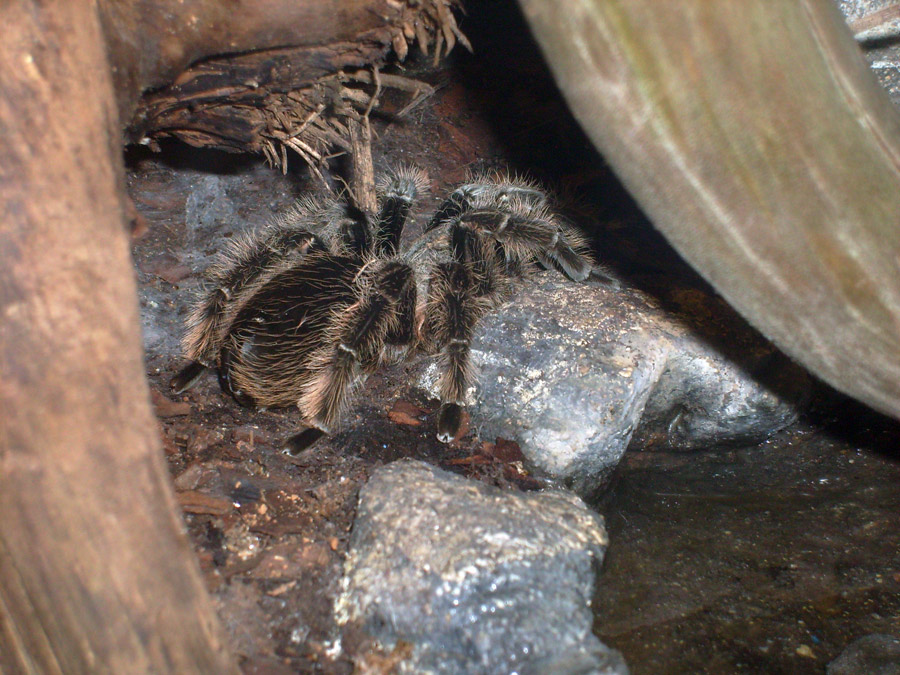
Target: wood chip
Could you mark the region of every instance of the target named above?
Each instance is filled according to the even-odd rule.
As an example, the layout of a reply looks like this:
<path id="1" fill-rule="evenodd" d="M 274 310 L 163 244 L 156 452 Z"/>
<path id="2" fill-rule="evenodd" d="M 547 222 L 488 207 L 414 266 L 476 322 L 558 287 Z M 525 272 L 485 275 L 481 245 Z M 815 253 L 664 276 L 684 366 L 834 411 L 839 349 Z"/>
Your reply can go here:
<path id="1" fill-rule="evenodd" d="M 197 514 L 220 515 L 225 515 L 229 513 L 234 509 L 231 500 L 223 497 L 219 497 L 193 490 L 176 492 L 176 499 L 184 512 Z"/>
<path id="2" fill-rule="evenodd" d="M 190 403 L 186 402 L 178 402 L 170 400 L 157 390 L 151 388 L 151 399 L 158 417 L 163 418 L 168 418 L 189 415 L 192 411 L 192 407 Z"/>
<path id="3" fill-rule="evenodd" d="M 297 580 L 291 580 L 276 587 L 268 591 L 267 595 L 275 597 L 279 596 L 293 589 L 297 584 Z"/>

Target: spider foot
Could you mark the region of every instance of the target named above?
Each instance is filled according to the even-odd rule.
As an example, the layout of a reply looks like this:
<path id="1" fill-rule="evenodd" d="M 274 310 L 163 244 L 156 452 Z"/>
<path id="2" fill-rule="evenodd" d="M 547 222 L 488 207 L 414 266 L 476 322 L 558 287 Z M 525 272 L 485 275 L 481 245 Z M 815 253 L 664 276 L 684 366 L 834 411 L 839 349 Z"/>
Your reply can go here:
<path id="1" fill-rule="evenodd" d="M 176 374 L 170 381 L 170 386 L 176 394 L 182 393 L 194 385 L 206 369 L 206 366 L 197 361 L 191 361 Z"/>
<path id="2" fill-rule="evenodd" d="M 441 406 L 437 426 L 438 431 L 437 436 L 438 440 L 444 443 L 449 443 L 455 439 L 459 432 L 462 421 L 463 413 L 463 407 L 455 403 L 446 403 Z"/>
<path id="3" fill-rule="evenodd" d="M 621 282 L 613 272 L 606 266 L 599 264 L 594 264 L 590 272 L 590 276 L 602 284 L 616 290 L 621 289 Z"/>
<path id="4" fill-rule="evenodd" d="M 299 433 L 292 436 L 286 441 L 285 446 L 282 451 L 287 455 L 295 456 L 310 447 L 320 439 L 327 434 L 326 432 L 316 427 L 310 427 Z"/>

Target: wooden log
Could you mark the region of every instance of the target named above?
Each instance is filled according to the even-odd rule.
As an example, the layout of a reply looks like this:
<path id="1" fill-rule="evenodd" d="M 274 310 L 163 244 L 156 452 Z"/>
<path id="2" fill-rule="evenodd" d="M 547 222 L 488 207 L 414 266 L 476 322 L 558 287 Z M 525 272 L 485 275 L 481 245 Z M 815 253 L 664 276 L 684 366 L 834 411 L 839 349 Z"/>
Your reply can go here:
<path id="1" fill-rule="evenodd" d="M 144 374 L 134 276 L 123 216 L 121 134 L 100 24 L 92 2 L 11 0 L 0 4 L 0 22 L 5 28 L 0 47 L 0 266 L 0 628 L 0 670 L 4 673 L 236 673 L 181 522 L 164 462 Z"/>
<path id="2" fill-rule="evenodd" d="M 733 306 L 782 349 L 832 385 L 887 414 L 900 418 L 900 126 L 895 110 L 872 76 L 834 3 L 827 0 L 712 2 L 708 0 L 571 0 L 564 11 L 548 0 L 519 0 L 557 80 L 578 120 L 649 216 L 680 253 L 716 287 Z"/>
<path id="3" fill-rule="evenodd" d="M 0 20 L 7 31 L 0 45 L 0 202 L 3 214 L 0 247 L 0 524 L 0 673 L 236 672 L 188 543 L 166 471 L 143 372 L 135 287 L 124 220 L 121 142 L 126 126 L 138 141 L 145 134 L 173 132 L 231 149 L 252 150 L 259 141 L 259 116 L 243 116 L 268 95 L 297 96 L 295 89 L 336 68 L 384 57 L 390 47 L 405 52 L 411 34 L 423 39 L 438 31 L 436 49 L 462 38 L 443 0 L 104 0 L 92 4 L 59 0 L 13 0 L 0 4 Z M 150 115 L 135 115 L 139 98 L 149 89 L 158 89 Z M 219 115 L 191 116 L 218 107 Z M 193 72 L 184 68 L 206 58 Z M 279 115 L 291 104 L 273 106 Z"/>
<path id="4" fill-rule="evenodd" d="M 450 49 L 457 40 L 469 47 L 450 10 L 462 0 L 236 0 L 225 4 L 218 0 L 137 0 L 122 2 L 106 0 L 100 6 L 112 58 L 119 109 L 128 143 L 150 143 L 159 136 L 173 136 L 194 145 L 243 152 L 262 152 L 273 138 L 273 126 L 283 132 L 290 112 L 297 111 L 301 117 L 322 106 L 330 112 L 346 104 L 334 82 L 319 88 L 312 87 L 321 78 L 343 71 L 382 66 L 393 49 L 402 58 L 408 51 L 407 39 L 438 40 L 435 50 Z M 325 136 L 334 129 L 307 129 L 309 144 L 324 152 L 335 141 Z"/>
<path id="5" fill-rule="evenodd" d="M 364 34 L 375 43 L 390 43 L 394 35 L 402 29 L 401 19 L 408 3 L 385 0 L 235 0 L 228 2 L 217 0 L 101 0 L 99 9 L 110 51 L 110 62 L 115 64 L 114 77 L 116 96 L 123 124 L 129 125 L 137 102 L 146 91 L 169 86 L 192 64 L 210 57 L 241 54 L 266 50 L 285 51 L 294 48 L 320 47 L 320 57 L 326 48 L 343 44 L 344 52 L 366 48 L 359 37 Z M 238 68 L 231 81 L 233 85 L 243 85 L 248 78 Z M 308 76 L 299 70 L 297 77 Z"/>

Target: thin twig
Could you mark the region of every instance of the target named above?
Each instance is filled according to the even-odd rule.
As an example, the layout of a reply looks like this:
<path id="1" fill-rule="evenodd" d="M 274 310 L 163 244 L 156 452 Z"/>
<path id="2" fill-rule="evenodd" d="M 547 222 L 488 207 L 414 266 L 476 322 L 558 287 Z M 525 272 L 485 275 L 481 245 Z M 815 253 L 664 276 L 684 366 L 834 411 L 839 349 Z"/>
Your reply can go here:
<path id="1" fill-rule="evenodd" d="M 290 133 L 289 138 L 294 138 L 303 132 L 322 112 L 326 108 L 325 104 L 319 104 L 319 106 L 311 112 L 298 128 L 291 132 Z"/>

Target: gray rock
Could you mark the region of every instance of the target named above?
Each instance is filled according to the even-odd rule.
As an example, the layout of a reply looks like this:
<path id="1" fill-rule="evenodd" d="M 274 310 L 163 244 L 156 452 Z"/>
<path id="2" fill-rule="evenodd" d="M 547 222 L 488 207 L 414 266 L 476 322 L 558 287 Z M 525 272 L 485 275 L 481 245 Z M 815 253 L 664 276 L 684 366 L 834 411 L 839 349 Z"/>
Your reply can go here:
<path id="1" fill-rule="evenodd" d="M 419 462 L 403 460 L 377 470 L 361 492 L 358 515 L 352 533 L 343 591 L 335 609 L 340 623 L 356 622 L 389 652 L 401 640 L 414 646 L 411 658 L 400 667 L 402 672 L 429 673 L 627 673 L 621 657 L 601 644 L 591 632 L 593 618 L 590 606 L 596 569 L 602 558 L 607 540 L 601 517 L 588 510 L 574 494 L 562 490 L 533 493 L 507 492 L 451 474 Z"/>
<path id="2" fill-rule="evenodd" d="M 657 330 L 665 336 L 670 347 L 663 373 L 654 385 L 632 440 L 632 447 L 645 449 L 688 450 L 739 444 L 758 444 L 774 433 L 796 421 L 810 389 L 810 379 L 807 373 L 746 325 L 722 300 L 698 290 L 673 291 L 674 303 L 680 310 L 656 316 Z"/>
<path id="3" fill-rule="evenodd" d="M 829 663 L 826 669 L 827 675 L 900 675 L 900 638 L 892 636 L 879 634 L 873 634 L 861 638 L 850 644 L 839 657 Z"/>
<path id="4" fill-rule="evenodd" d="M 632 288 L 592 282 L 574 285 L 551 273 L 540 273 L 514 299 L 484 319 L 473 342 L 473 360 L 479 373 L 469 401 L 473 421 L 483 438 L 503 437 L 516 440 L 531 463 L 542 472 L 562 480 L 582 495 L 589 495 L 601 485 L 629 446 L 687 450 L 730 442 L 757 443 L 797 419 L 800 394 L 808 385 L 808 376 L 742 323 L 724 304 L 694 289 L 678 292 L 677 305 L 690 309 L 690 321 L 663 310 L 648 296 Z M 422 384 L 433 391 L 437 368 L 430 366 L 423 377 Z"/>
<path id="5" fill-rule="evenodd" d="M 244 226 L 239 213 L 239 205 L 229 194 L 228 188 L 234 181 L 232 177 L 213 174 L 199 174 L 196 178 L 185 204 L 186 245 L 188 253 L 194 253 L 205 268 L 209 263 L 209 259 L 204 250 L 212 242 L 218 243 L 222 227 L 240 230 Z"/>
<path id="6" fill-rule="evenodd" d="M 472 419 L 484 439 L 500 437 L 517 440 L 529 461 L 551 476 L 567 480 L 582 495 L 602 480 L 624 454 L 654 385 L 662 373 L 669 351 L 668 341 L 657 331 L 649 299 L 636 293 L 615 293 L 598 284 L 574 284 L 549 273 L 541 275 L 497 312 L 484 319 L 473 343 L 472 359 L 479 375 L 472 393 Z"/>

